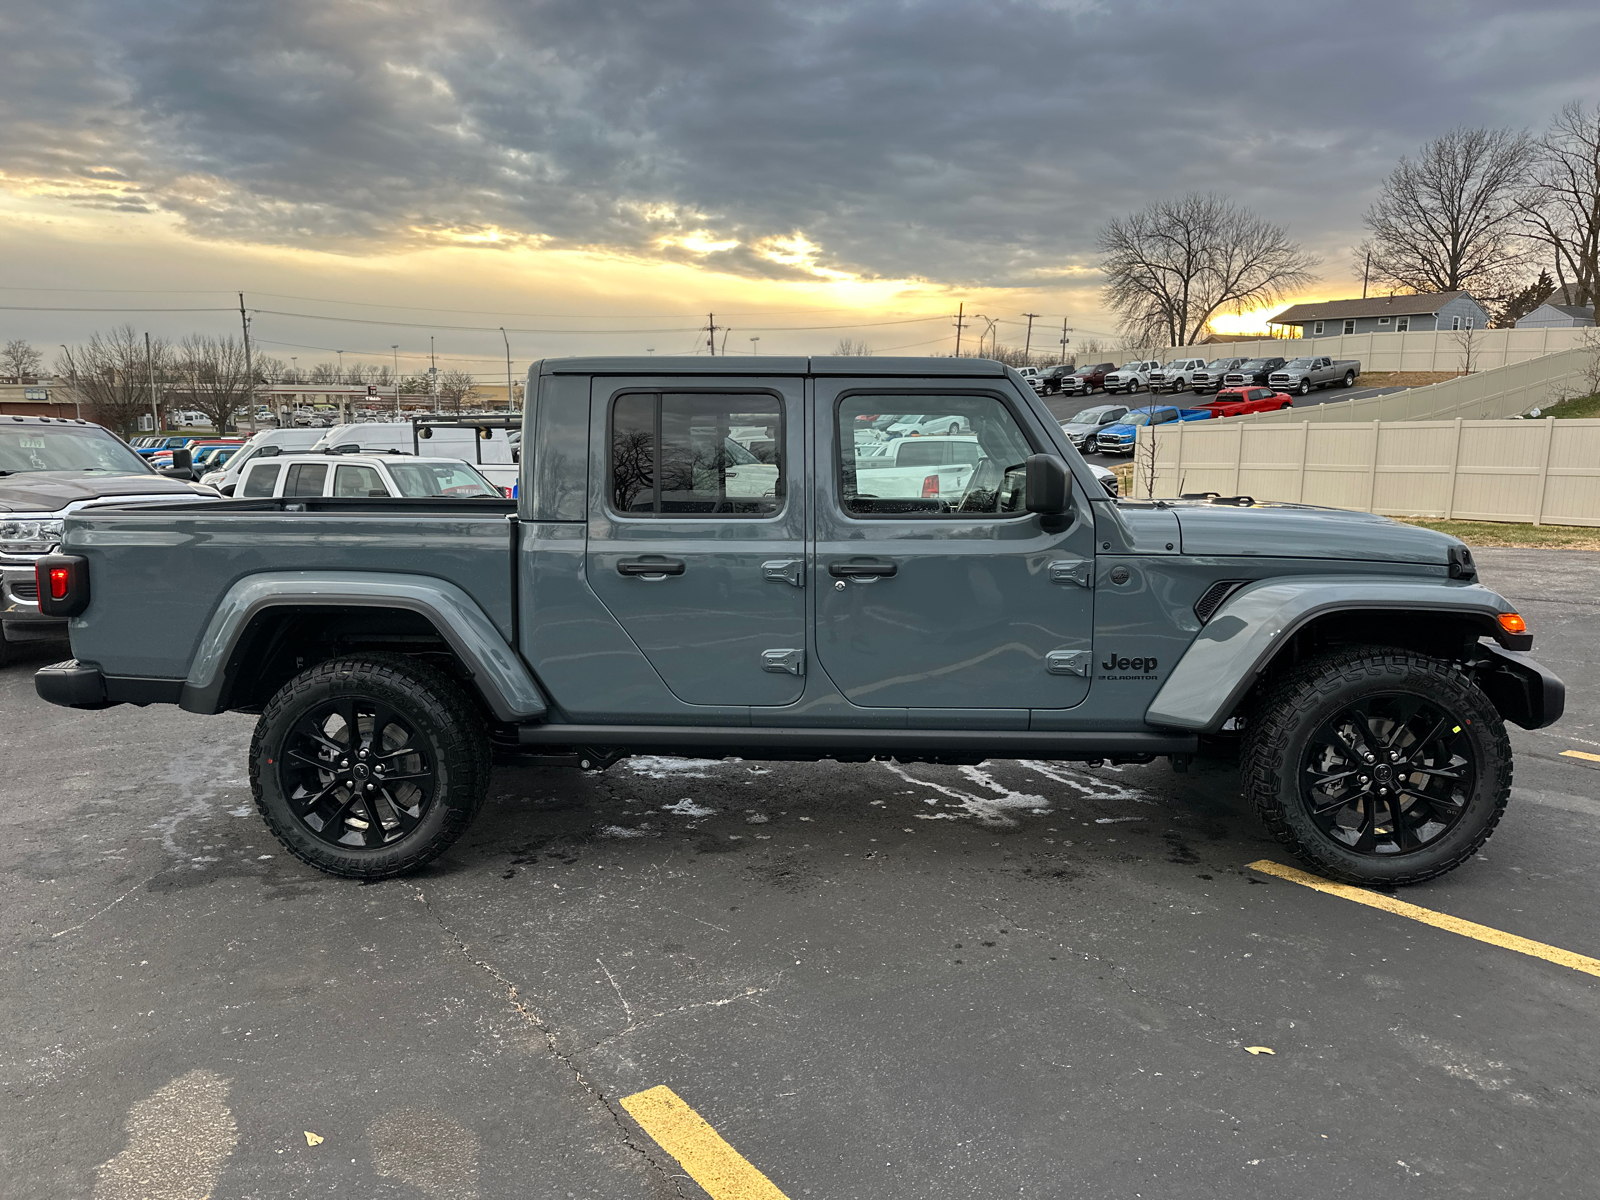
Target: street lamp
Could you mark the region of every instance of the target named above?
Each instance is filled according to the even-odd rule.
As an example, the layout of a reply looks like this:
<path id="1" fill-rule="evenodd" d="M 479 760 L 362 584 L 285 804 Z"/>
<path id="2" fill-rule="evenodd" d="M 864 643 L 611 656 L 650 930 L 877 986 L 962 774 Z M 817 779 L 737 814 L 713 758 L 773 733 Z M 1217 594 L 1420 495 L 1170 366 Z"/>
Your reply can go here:
<path id="1" fill-rule="evenodd" d="M 757 344 L 760 340 L 759 336 L 751 336 L 749 339 L 752 344 L 752 354 L 758 354 L 758 348 Z"/>
<path id="2" fill-rule="evenodd" d="M 59 345 L 69 366 L 70 377 L 72 381 L 76 419 L 81 420 L 81 399 L 78 389 L 75 362 L 64 344 Z"/>

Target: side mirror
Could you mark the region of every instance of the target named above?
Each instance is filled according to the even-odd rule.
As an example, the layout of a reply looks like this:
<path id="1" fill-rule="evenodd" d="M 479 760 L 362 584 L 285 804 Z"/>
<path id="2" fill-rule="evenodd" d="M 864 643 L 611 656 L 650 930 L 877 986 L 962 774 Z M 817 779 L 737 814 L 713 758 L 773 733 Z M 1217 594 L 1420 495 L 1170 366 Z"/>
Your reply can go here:
<path id="1" fill-rule="evenodd" d="M 1070 511 L 1071 480 L 1066 464 L 1057 456 L 1046 454 L 1036 454 L 1028 457 L 1025 463 L 1025 507 L 1027 511 L 1049 517 L 1061 515 Z"/>
<path id="2" fill-rule="evenodd" d="M 161 469 L 159 473 L 166 477 L 190 480 L 194 480 L 193 461 L 192 453 L 188 448 L 180 447 L 173 450 L 173 461 L 169 467 Z"/>

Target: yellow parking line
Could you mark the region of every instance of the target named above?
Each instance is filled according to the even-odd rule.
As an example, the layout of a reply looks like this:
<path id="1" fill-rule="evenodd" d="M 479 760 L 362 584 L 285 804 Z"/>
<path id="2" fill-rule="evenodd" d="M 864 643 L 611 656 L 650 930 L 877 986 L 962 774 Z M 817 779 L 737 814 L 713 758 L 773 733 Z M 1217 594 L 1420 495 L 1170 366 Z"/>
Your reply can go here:
<path id="1" fill-rule="evenodd" d="M 1583 760 L 1600 763 L 1600 755 L 1574 750 L 1561 751 L 1562 756 L 1571 757 Z"/>
<path id="2" fill-rule="evenodd" d="M 687 1174 L 715 1200 L 787 1200 L 783 1193 L 731 1146 L 712 1127 L 668 1087 L 661 1085 L 623 1098 L 620 1103 L 649 1135 L 677 1160 Z"/>
<path id="3" fill-rule="evenodd" d="M 1600 960 L 1428 909 L 1361 888 L 1335 883 L 1292 867 L 1266 860 L 1261 860 L 1248 865 L 1252 869 L 1323 892 L 1411 919 L 1428 925 L 1600 977 Z"/>

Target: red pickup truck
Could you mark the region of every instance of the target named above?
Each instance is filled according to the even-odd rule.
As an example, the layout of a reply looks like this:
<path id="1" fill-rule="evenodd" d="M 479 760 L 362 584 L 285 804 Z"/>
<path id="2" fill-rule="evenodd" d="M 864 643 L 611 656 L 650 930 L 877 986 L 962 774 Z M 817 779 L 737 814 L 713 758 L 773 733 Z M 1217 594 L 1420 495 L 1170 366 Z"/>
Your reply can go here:
<path id="1" fill-rule="evenodd" d="M 1264 387 L 1251 386 L 1220 389 L 1213 399 L 1201 407 L 1208 409 L 1215 418 L 1234 416 L 1249 413 L 1277 411 L 1292 407 L 1293 401 L 1292 396 Z"/>

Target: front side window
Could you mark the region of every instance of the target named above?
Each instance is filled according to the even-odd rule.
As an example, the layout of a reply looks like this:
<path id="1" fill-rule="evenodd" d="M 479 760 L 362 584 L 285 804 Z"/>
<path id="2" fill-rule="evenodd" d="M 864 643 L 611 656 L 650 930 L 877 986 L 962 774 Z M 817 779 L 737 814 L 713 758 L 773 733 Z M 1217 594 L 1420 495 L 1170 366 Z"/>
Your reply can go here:
<path id="1" fill-rule="evenodd" d="M 374 467 L 358 464 L 342 464 L 336 468 L 334 492 L 335 497 L 360 498 L 387 497 L 388 492 L 380 475 Z"/>
<path id="2" fill-rule="evenodd" d="M 611 434 L 610 493 L 613 510 L 630 515 L 680 518 L 769 516 L 782 510 L 785 482 L 782 442 L 782 413 L 779 398 L 762 394 L 684 393 L 636 393 L 618 397 L 612 408 Z M 861 433 L 900 419 L 876 410 L 856 426 Z"/>
<path id="3" fill-rule="evenodd" d="M 281 464 L 273 463 L 259 463 L 251 466 L 245 476 L 243 484 L 238 494 L 246 498 L 272 497 L 281 469 Z"/>
<path id="4" fill-rule="evenodd" d="M 1025 463 L 1033 448 L 1016 419 L 1001 400 L 987 396 L 942 396 L 931 405 L 926 398 L 856 395 L 839 401 L 836 426 L 841 433 L 855 426 L 858 414 L 899 410 L 936 411 L 957 422 L 961 431 L 953 436 L 940 431 L 911 440 L 895 458 L 866 455 L 857 443 L 839 436 L 837 469 L 840 503 L 846 513 L 859 517 L 933 518 L 1015 514 L 1023 512 Z"/>
<path id="5" fill-rule="evenodd" d="M 289 465 L 283 495 L 287 497 L 309 497 L 322 495 L 327 476 L 328 466 L 324 463 L 295 463 Z"/>
<path id="6" fill-rule="evenodd" d="M 502 497 L 501 493 L 470 465 L 464 462 L 444 461 L 425 462 L 387 462 L 386 466 L 401 495 L 412 498 L 443 497 L 447 498 Z"/>

